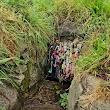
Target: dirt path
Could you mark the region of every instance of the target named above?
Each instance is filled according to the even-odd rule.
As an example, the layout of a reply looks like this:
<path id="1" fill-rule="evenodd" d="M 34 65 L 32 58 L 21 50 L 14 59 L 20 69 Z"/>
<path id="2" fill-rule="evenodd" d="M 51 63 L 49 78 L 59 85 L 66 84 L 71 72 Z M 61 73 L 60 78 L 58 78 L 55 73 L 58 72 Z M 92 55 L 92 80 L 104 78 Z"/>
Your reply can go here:
<path id="1" fill-rule="evenodd" d="M 39 90 L 38 94 L 33 97 L 29 97 L 28 100 L 25 101 L 23 106 L 21 110 L 65 110 L 59 105 L 58 100 L 59 102 L 59 97 L 56 93 L 56 87 L 57 89 L 60 88 L 59 83 L 51 81 L 52 82 L 48 81 L 44 81 L 41 85 L 39 89 Z"/>

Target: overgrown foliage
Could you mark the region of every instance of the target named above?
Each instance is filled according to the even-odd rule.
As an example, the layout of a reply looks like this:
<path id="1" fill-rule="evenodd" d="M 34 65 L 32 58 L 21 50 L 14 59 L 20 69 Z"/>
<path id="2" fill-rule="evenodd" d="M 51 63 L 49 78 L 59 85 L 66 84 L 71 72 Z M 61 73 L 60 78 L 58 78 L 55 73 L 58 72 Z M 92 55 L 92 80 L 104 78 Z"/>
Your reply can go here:
<path id="1" fill-rule="evenodd" d="M 89 38 L 84 41 L 84 47 L 82 51 L 83 55 L 79 57 L 79 60 L 77 61 L 76 74 L 79 73 L 80 73 L 80 75 L 90 74 L 103 79 L 105 81 L 101 82 L 100 86 L 96 88 L 90 96 L 91 96 L 91 98 L 87 96 L 90 101 L 88 99 L 88 103 L 93 102 L 99 99 L 100 100 L 105 101 L 110 100 L 107 95 L 109 95 L 110 93 L 110 29 L 109 31 L 110 25 L 110 12 L 109 14 L 110 6 L 110 1 L 108 0 L 82 0 L 82 4 L 80 1 L 79 3 L 75 2 L 80 6 L 85 6 L 86 8 L 90 13 L 90 14 L 86 20 L 86 21 L 84 24 L 86 32 L 88 37 Z M 96 97 L 96 99 L 92 99 L 92 97 Z M 94 95 L 96 96 L 93 96 Z M 86 96 L 85 97 L 86 99 Z"/>
<path id="2" fill-rule="evenodd" d="M 91 5 L 89 6 L 86 5 L 88 4 L 85 4 L 87 8 L 91 10 L 91 13 L 86 24 L 85 24 L 87 28 L 87 32 L 89 37 L 88 41 L 86 41 L 84 45 L 85 45 L 86 48 L 83 49 L 87 50 L 83 53 L 86 53 L 79 59 L 78 63 L 78 67 L 79 71 L 83 70 L 87 72 L 91 72 L 91 73 L 96 75 L 97 74 L 103 71 L 99 71 L 101 70 L 106 70 L 105 73 L 108 74 L 109 68 L 109 51 L 110 37 L 110 33 L 109 28 L 110 26 L 109 19 L 110 21 L 109 16 L 108 4 L 110 7 L 110 2 L 106 0 L 106 1 L 99 0 L 97 1 L 88 3 Z"/>
<path id="3" fill-rule="evenodd" d="M 14 73 L 13 69 L 17 66 L 19 67 L 20 64 L 27 64 L 29 61 L 33 64 L 37 63 L 38 65 L 42 60 L 42 59 L 47 49 L 47 42 L 52 41 L 56 31 L 55 29 L 61 24 L 68 21 L 68 20 L 78 22 L 80 23 L 81 20 L 77 21 L 77 14 L 74 15 L 75 12 L 79 12 L 81 11 L 77 10 L 75 5 L 72 0 L 67 0 L 69 1 L 63 0 L 15 0 L 0 0 L 0 36 L 1 34 L 0 41 L 0 61 L 1 61 L 0 65 L 1 65 L 0 69 L 8 74 L 14 74 Z M 26 51 L 28 55 L 26 56 L 25 57 L 25 61 L 21 59 L 22 53 L 23 55 L 25 51 Z M 80 15 L 78 16 L 81 16 L 81 12 Z"/>
<path id="4" fill-rule="evenodd" d="M 47 49 L 47 42 L 52 41 L 58 27 L 63 23 L 65 23 L 69 21 L 73 22 L 75 24 L 76 28 L 81 28 L 81 30 L 84 34 L 87 39 L 84 43 L 84 49 L 83 56 L 80 57 L 77 63 L 78 64 L 77 71 L 80 72 L 90 73 L 102 77 L 101 73 L 105 74 L 104 78 L 107 82 L 108 80 L 108 74 L 110 71 L 110 50 L 109 46 L 110 42 L 110 29 L 109 31 L 110 25 L 110 0 L 0 0 L 0 55 L 0 71 L 1 71 L 7 74 L 14 74 L 13 69 L 13 68 L 17 66 L 19 67 L 20 64 L 26 64 L 30 61 L 33 64 L 41 62 L 44 55 Z M 26 50 L 28 51 L 28 55 L 25 60 L 25 62 L 22 61 L 21 57 L 22 53 Z M 106 75 L 107 77 L 105 78 Z"/>
<path id="5" fill-rule="evenodd" d="M 13 72 L 14 67 L 18 66 L 18 68 L 20 64 L 27 64 L 30 60 L 33 64 L 41 62 L 41 60 L 45 53 L 47 49 L 47 41 L 48 43 L 51 38 L 52 40 L 55 33 L 53 22 L 54 22 L 53 16 L 49 15 L 48 16 L 50 10 L 48 9 L 49 5 L 48 2 L 50 1 L 44 3 L 43 1 L 37 0 L 31 0 L 33 1 L 25 0 L 7 0 L 3 1 L 1 0 L 0 5 L 0 36 L 1 34 L 0 41 L 0 69 L 2 72 L 6 72 L 8 74 L 14 74 L 14 70 Z M 23 51 L 28 51 L 28 56 L 24 59 L 27 61 L 22 61 L 21 56 Z"/>

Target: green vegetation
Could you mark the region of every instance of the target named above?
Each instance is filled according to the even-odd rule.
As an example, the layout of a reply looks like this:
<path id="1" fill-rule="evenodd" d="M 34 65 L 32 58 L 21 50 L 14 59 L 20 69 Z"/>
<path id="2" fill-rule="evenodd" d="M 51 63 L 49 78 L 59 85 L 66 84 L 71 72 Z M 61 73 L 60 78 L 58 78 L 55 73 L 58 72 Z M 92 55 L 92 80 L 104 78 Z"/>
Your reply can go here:
<path id="1" fill-rule="evenodd" d="M 69 21 L 67 20 L 77 20 L 77 18 L 75 19 L 75 15 L 73 15 L 74 11 L 78 12 L 77 11 L 76 6 L 74 7 L 73 1 L 69 0 L 68 1 L 62 0 L 51 0 L 51 3 L 50 0 L 0 0 L 0 36 L 1 34 L 0 43 L 0 70 L 4 72 L 8 75 L 9 74 L 15 74 L 13 70 L 13 69 L 21 64 L 28 64 L 30 61 L 33 65 L 37 63 L 39 65 L 42 61 L 43 55 L 44 57 L 46 50 L 47 52 L 47 42 L 53 41 L 58 26 L 64 22 Z M 28 50 L 28 55 L 26 55 L 24 61 L 20 58 L 25 50 Z"/>
<path id="2" fill-rule="evenodd" d="M 110 23 L 110 17 L 109 19 L 110 13 L 109 15 L 110 1 L 108 0 L 95 0 L 91 2 L 90 1 L 89 5 L 85 4 L 85 5 L 91 12 L 91 13 L 86 24 L 84 22 L 84 26 L 85 24 L 87 28 L 87 33 L 89 38 L 85 43 L 85 51 L 83 56 L 81 57 L 80 58 L 77 64 L 78 64 L 78 68 L 77 66 L 78 71 L 86 71 L 84 72 L 89 73 L 100 76 L 101 78 L 101 72 L 103 75 L 103 71 L 105 75 L 109 73 L 109 69 L 110 67 L 109 63 L 110 59 L 109 54 L 110 34 L 110 29 L 109 31 Z"/>
<path id="3" fill-rule="evenodd" d="M 78 74 L 78 72 L 85 73 L 90 73 L 94 75 L 97 75 L 101 77 L 101 73 L 102 73 L 104 69 L 104 73 L 107 74 L 110 70 L 110 50 L 109 46 L 110 42 L 110 0 L 0 0 L 0 56 L 0 81 L 5 80 L 9 81 L 12 85 L 18 89 L 19 88 L 17 84 L 12 80 L 10 79 L 9 74 L 14 74 L 13 68 L 17 67 L 21 64 L 27 64 L 31 62 L 31 64 L 40 64 L 42 61 L 44 55 L 47 50 L 47 43 L 51 41 L 52 42 L 53 41 L 59 26 L 64 23 L 68 21 L 71 21 L 76 24 L 76 28 L 78 29 L 85 34 L 84 49 L 83 56 L 80 57 L 77 63 L 78 66 L 76 68 Z M 25 61 L 22 61 L 21 56 L 26 47 L 27 51 L 28 49 L 28 55 L 25 59 Z M 61 99 L 62 106 L 66 106 L 66 102 L 64 99 L 62 94 L 62 101 Z M 107 80 L 106 78 L 107 84 L 109 84 Z M 25 74 L 29 74 L 28 72 Z M 28 85 L 25 86 L 29 86 L 29 83 Z M 65 94 L 64 97 L 66 97 Z"/>
<path id="4" fill-rule="evenodd" d="M 20 64 L 26 64 L 29 62 L 31 62 L 33 64 L 41 62 L 43 56 L 47 49 L 47 41 L 48 43 L 51 38 L 52 40 L 55 33 L 54 26 L 53 24 L 54 22 L 53 16 L 48 16 L 50 10 L 46 6 L 50 7 L 48 3 L 49 1 L 48 2 L 44 4 L 44 2 L 39 0 L 35 1 L 37 0 L 28 1 L 30 0 L 24 1 L 26 0 L 9 0 L 4 1 L 1 0 L 0 5 L 0 36 L 1 34 L 0 41 L 0 70 L 8 75 L 9 74 L 14 74 L 13 68 L 17 66 L 19 67 Z M 22 61 L 20 58 L 21 55 L 25 48 L 25 46 L 28 50 L 28 56 L 26 56 L 25 61 Z M 1 75 L 1 79 L 3 79 L 2 77 Z"/>
<path id="5" fill-rule="evenodd" d="M 60 94 L 60 100 L 59 101 L 62 107 L 66 108 L 68 103 L 67 97 L 68 95 L 68 93 L 62 93 L 64 94 Z"/>
<path id="6" fill-rule="evenodd" d="M 89 74 L 94 75 L 94 76 L 102 78 L 103 80 L 100 85 L 97 85 L 97 87 L 94 93 L 96 96 L 97 98 L 99 94 L 100 96 L 100 100 L 105 101 L 110 99 L 106 97 L 109 93 L 110 95 L 110 74 L 109 76 L 110 70 L 110 29 L 109 31 L 110 25 L 110 11 L 109 13 L 110 7 L 110 1 L 108 0 L 87 0 L 82 0 L 87 2 L 84 3 L 83 1 L 83 4 L 86 8 L 90 14 L 88 18 L 86 20 L 84 24 L 83 24 L 85 28 L 84 29 L 86 33 L 86 37 L 87 35 L 88 37 L 84 42 L 84 49 L 82 50 L 83 56 L 81 56 L 77 62 L 76 72 L 76 76 L 80 74 L 80 76 L 86 75 Z M 80 4 L 79 2 L 80 6 L 83 6 Z M 105 92 L 102 92 L 103 91 Z"/>
<path id="7" fill-rule="evenodd" d="M 59 102 L 60 104 L 63 108 L 67 108 L 68 102 L 68 98 L 67 100 L 68 93 L 67 93 L 64 91 L 60 89 L 61 90 L 57 89 L 56 94 L 60 96 Z"/>
<path id="8" fill-rule="evenodd" d="M 0 106 L 0 110 L 7 110 L 5 108 L 1 107 Z"/>

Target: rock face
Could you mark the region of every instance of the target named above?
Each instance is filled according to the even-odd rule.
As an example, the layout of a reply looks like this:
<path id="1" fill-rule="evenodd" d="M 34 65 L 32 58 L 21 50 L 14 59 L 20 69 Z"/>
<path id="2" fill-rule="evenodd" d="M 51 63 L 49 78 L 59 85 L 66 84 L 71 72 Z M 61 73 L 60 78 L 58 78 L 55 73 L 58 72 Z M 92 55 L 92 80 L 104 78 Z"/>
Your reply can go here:
<path id="1" fill-rule="evenodd" d="M 23 81 L 25 76 L 24 75 L 23 73 L 27 70 L 27 66 L 25 65 L 19 65 L 19 67 L 16 67 L 14 73 L 15 74 L 9 74 L 10 77 L 20 86 L 22 82 Z"/>
<path id="2" fill-rule="evenodd" d="M 59 29 L 59 34 L 58 32 L 59 36 L 69 37 L 72 36 L 72 32 L 76 29 L 75 28 L 71 22 L 66 22 L 68 23 L 65 23 L 60 26 L 59 25 L 58 31 Z"/>
<path id="3" fill-rule="evenodd" d="M 38 82 L 42 77 L 43 76 L 41 70 L 34 65 L 31 65 L 30 68 L 27 67 L 29 66 L 25 65 L 19 65 L 19 67 L 17 67 L 14 69 L 14 73 L 13 74 L 9 74 L 9 76 L 15 81 L 13 82 L 17 82 L 15 83 L 20 86 L 23 91 L 26 89 L 22 87 L 24 86 L 24 87 L 26 86 L 22 84 L 24 84 L 23 82 L 24 80 L 26 84 L 30 84 L 28 85 L 30 89 L 33 85 L 34 86 L 35 83 L 36 87 L 38 86 Z M 0 108 L 1 106 L 0 110 L 3 110 L 4 107 L 4 110 L 12 110 L 10 109 L 14 108 L 19 105 L 19 99 L 18 101 L 19 96 L 18 98 L 19 93 L 17 91 L 14 87 L 12 87 L 10 83 L 6 81 L 5 84 L 1 85 L 0 86 Z M 25 72 L 29 69 L 29 70 L 29 75 L 30 76 L 26 78 Z M 29 82 L 27 79 L 29 78 Z"/>
<path id="4" fill-rule="evenodd" d="M 99 84 L 99 83 L 103 81 L 104 80 L 102 80 L 99 78 L 97 78 L 93 76 L 85 75 L 87 76 L 84 76 L 80 82 L 79 82 L 77 78 L 73 80 L 71 85 L 70 88 L 68 98 L 68 110 L 110 110 L 110 102 L 106 100 L 106 102 L 99 100 L 101 99 L 97 100 L 99 99 L 95 97 L 97 97 L 96 95 L 92 95 L 95 89 Z"/>
<path id="5" fill-rule="evenodd" d="M 20 60 L 18 64 L 20 65 L 13 64 L 8 67 L 10 67 L 10 71 L 8 72 L 7 73 L 10 78 L 16 83 L 16 85 L 20 87 L 19 91 L 18 91 L 13 87 L 11 85 L 9 81 L 9 80 L 2 81 L 6 83 L 2 85 L 0 83 L 0 110 L 11 110 L 13 108 L 15 110 L 14 108 L 15 108 L 18 110 L 19 110 L 20 103 L 19 100 L 23 100 L 21 98 L 21 95 L 19 98 L 20 93 L 29 92 L 29 89 L 36 86 L 37 89 L 39 84 L 39 82 L 37 81 L 41 80 L 42 76 L 43 76 L 42 74 L 42 70 L 37 66 L 36 65 L 37 60 L 36 59 L 36 50 L 34 54 L 32 53 L 30 54 L 33 54 L 32 58 L 33 62 L 29 61 L 30 53 L 29 55 L 29 50 L 27 45 L 23 45 L 21 50 L 20 51 Z M 22 96 L 23 97 L 24 97 L 24 93 Z M 18 107 L 18 109 L 17 108 Z"/>
<path id="6" fill-rule="evenodd" d="M 75 106 L 77 102 L 77 100 L 78 100 L 80 95 L 82 94 L 83 90 L 82 86 L 81 85 L 77 80 L 73 80 L 71 85 L 70 88 L 68 98 L 69 107 L 68 105 L 69 110 L 75 110 Z"/>
<path id="7" fill-rule="evenodd" d="M 78 37 L 80 38 L 84 38 L 85 34 L 84 36 L 84 33 L 80 33 L 83 32 L 81 28 L 81 26 L 78 26 L 73 22 L 68 21 L 62 24 L 58 27 L 58 36 L 60 36 L 62 40 L 63 39 L 72 40 Z"/>
<path id="8" fill-rule="evenodd" d="M 5 85 L 4 83 L 1 87 L 0 85 L 0 107 L 1 107 L 0 110 L 3 110 L 1 108 L 5 108 L 3 109 L 8 110 L 12 109 L 17 102 L 18 100 L 17 101 L 18 91 L 17 93 L 16 89 L 13 88 L 13 87 Z"/>
<path id="9" fill-rule="evenodd" d="M 39 80 L 42 79 L 43 75 L 41 70 L 38 69 L 40 68 L 37 68 L 33 66 L 32 66 L 30 74 L 30 87 L 32 87 L 36 82 L 37 84 Z"/>

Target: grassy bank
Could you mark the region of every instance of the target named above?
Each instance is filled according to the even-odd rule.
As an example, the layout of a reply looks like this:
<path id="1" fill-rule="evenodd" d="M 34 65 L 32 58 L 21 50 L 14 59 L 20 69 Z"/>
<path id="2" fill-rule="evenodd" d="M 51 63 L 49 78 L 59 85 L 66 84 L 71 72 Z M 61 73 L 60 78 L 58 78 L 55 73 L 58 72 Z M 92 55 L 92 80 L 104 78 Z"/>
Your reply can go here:
<path id="1" fill-rule="evenodd" d="M 109 55 L 110 31 L 109 29 L 110 25 L 109 20 L 110 22 L 109 16 L 110 18 L 110 1 L 108 0 L 50 0 L 0 0 L 0 36 L 1 34 L 0 41 L 0 63 L 1 79 L 4 79 L 2 72 L 6 75 L 9 74 L 14 74 L 13 69 L 16 65 L 18 68 L 20 64 L 27 64 L 29 61 L 33 63 L 38 63 L 42 61 L 42 58 L 47 50 L 47 42 L 48 42 L 52 41 L 58 29 L 57 29 L 60 25 L 69 21 L 76 24 L 76 28 L 80 27 L 82 32 L 85 34 L 86 40 L 84 43 L 86 52 L 85 50 L 84 55 L 80 58 L 78 62 L 78 66 L 77 70 L 83 72 L 83 71 L 87 72 L 91 72 L 93 74 L 99 74 L 99 71 L 103 69 L 107 72 L 108 72 L 110 68 L 109 65 L 109 59 L 110 61 Z M 22 53 L 26 48 L 28 51 L 28 56 L 25 61 L 23 63 L 21 57 Z"/>
<path id="2" fill-rule="evenodd" d="M 21 0 L 15 1 L 17 0 L 12 0 L 8 1 L 1 1 L 0 4 L 0 36 L 1 34 L 0 41 L 0 63 L 1 79 L 6 79 L 7 81 L 6 75 L 8 78 L 8 74 L 14 74 L 13 68 L 17 66 L 19 67 L 20 64 L 26 64 L 30 61 L 33 64 L 41 62 L 42 58 L 47 50 L 47 42 L 54 38 L 53 37 L 55 33 L 54 25 L 53 21 L 54 22 L 53 16 L 49 16 L 48 14 L 49 12 L 44 3 L 39 1 L 34 0 L 30 1 Z M 22 59 L 20 58 L 22 54 L 27 48 L 28 54 L 28 55 L 26 59 L 22 63 Z M 6 76 L 3 77 L 4 73 Z M 10 78 L 9 82 L 11 80 Z"/>

